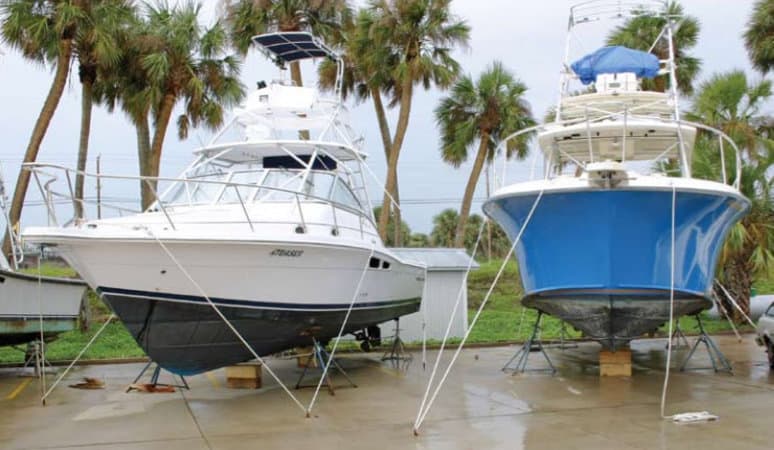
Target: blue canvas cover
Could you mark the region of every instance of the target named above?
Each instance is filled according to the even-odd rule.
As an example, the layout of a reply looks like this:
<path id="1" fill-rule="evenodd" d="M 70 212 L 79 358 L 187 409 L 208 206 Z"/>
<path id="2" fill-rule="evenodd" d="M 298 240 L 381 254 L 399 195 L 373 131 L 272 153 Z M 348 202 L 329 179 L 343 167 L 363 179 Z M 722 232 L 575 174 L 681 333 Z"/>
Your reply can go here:
<path id="1" fill-rule="evenodd" d="M 596 80 L 597 75 L 602 74 L 631 72 L 642 78 L 652 78 L 658 75 L 660 64 L 658 58 L 653 54 L 620 46 L 606 46 L 572 63 L 571 67 L 578 76 L 583 84 L 590 84 Z"/>

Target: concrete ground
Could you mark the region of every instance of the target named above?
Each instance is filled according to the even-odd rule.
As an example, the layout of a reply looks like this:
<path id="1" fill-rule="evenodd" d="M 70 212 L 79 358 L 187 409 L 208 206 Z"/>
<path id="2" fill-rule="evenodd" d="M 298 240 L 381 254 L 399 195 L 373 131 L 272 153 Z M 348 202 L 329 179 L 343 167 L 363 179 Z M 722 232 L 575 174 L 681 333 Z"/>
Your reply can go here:
<path id="1" fill-rule="evenodd" d="M 707 410 L 720 418 L 713 422 L 678 424 L 660 417 L 660 400 L 665 364 L 665 340 L 645 340 L 633 342 L 634 372 L 632 378 L 599 378 L 596 362 L 599 345 L 584 342 L 576 348 L 547 350 L 559 372 L 555 375 L 535 371 L 515 376 L 499 370 L 518 348 L 504 347 L 464 350 L 417 437 L 411 429 L 436 353 L 428 353 L 428 368 L 423 372 L 420 353 L 406 370 L 378 361 L 381 354 L 347 355 L 342 362 L 359 387 L 349 388 L 341 376 L 333 377 L 339 387 L 333 396 L 322 390 L 310 419 L 264 371 L 264 388 L 257 390 L 226 389 L 223 370 L 187 379 L 192 389 L 168 394 L 124 393 L 125 388 L 142 368 L 142 364 L 91 366 L 76 368 L 48 399 L 47 406 L 41 406 L 39 381 L 21 377 L 13 371 L 0 372 L 0 445 L 1 449 L 84 448 L 190 450 L 202 449 L 309 448 L 332 449 L 471 449 L 475 448 L 604 449 L 722 449 L 774 449 L 774 376 L 768 371 L 765 353 L 748 334 L 740 344 L 732 335 L 715 338 L 735 368 L 733 376 L 708 370 L 671 371 L 666 414 Z M 284 381 L 294 387 L 299 371 L 291 361 L 271 360 L 269 364 Z M 107 383 L 102 390 L 80 390 L 67 387 L 85 376 L 96 377 Z M 706 350 L 701 349 L 688 367 L 709 367 Z M 308 405 L 314 389 L 292 390 L 301 402 Z M 539 353 L 530 354 L 530 369 L 547 367 Z M 673 367 L 678 368 L 687 350 L 674 352 Z M 170 374 L 162 374 L 162 382 L 171 380 Z"/>

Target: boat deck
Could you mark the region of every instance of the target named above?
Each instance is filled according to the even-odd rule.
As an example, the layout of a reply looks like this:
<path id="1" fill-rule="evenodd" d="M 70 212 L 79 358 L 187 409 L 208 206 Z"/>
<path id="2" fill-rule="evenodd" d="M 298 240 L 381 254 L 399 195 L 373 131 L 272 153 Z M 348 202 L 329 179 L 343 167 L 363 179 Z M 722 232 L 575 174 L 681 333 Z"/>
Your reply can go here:
<path id="1" fill-rule="evenodd" d="M 659 404 L 666 353 L 664 339 L 634 341 L 632 378 L 598 378 L 597 343 L 583 343 L 577 348 L 547 350 L 560 371 L 554 376 L 542 371 L 513 376 L 499 371 L 517 347 L 465 349 L 417 438 L 410 431 L 433 359 L 429 360 L 427 372 L 423 372 L 419 353 L 405 373 L 377 360 L 382 354 L 347 355 L 343 362 L 359 388 L 341 387 L 333 397 L 323 390 L 309 420 L 264 371 L 264 388 L 259 390 L 227 390 L 223 370 L 188 378 L 192 390 L 167 394 L 124 393 L 124 389 L 142 368 L 142 364 L 84 366 L 74 371 L 49 399 L 47 407 L 40 406 L 37 381 L 18 377 L 12 368 L 0 372 L 0 449 L 60 448 L 163 449 L 316 448 L 420 448 L 427 449 L 510 448 L 566 449 L 571 448 L 619 449 L 686 448 L 690 449 L 771 448 L 771 419 L 774 415 L 774 374 L 769 374 L 763 349 L 755 345 L 750 334 L 739 344 L 733 336 L 719 336 L 716 341 L 734 365 L 735 375 L 716 374 L 711 370 L 672 372 L 666 413 L 706 410 L 719 416 L 719 421 L 681 425 L 659 418 Z M 85 376 L 98 377 L 107 383 L 104 390 L 85 391 L 65 387 Z M 293 361 L 273 361 L 272 366 L 287 383 L 294 384 L 299 372 Z M 701 349 L 690 366 L 710 366 L 705 352 Z M 531 368 L 547 367 L 538 353 L 530 354 Z M 311 399 L 312 389 L 295 391 L 303 403 Z M 687 350 L 676 351 L 673 365 L 678 366 Z M 343 386 L 341 376 L 333 379 Z"/>

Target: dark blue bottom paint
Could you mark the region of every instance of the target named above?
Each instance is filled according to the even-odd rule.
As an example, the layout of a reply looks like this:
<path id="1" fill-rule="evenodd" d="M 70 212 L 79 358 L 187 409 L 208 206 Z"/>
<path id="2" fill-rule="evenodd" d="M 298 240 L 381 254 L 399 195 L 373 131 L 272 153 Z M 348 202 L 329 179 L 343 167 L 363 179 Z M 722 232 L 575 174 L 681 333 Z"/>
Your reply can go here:
<path id="1" fill-rule="evenodd" d="M 253 356 L 211 306 L 202 298 L 198 303 L 178 302 L 158 298 L 156 294 L 149 293 L 146 297 L 135 292 L 131 295 L 114 293 L 102 289 L 103 298 L 118 316 L 137 342 L 152 360 L 168 371 L 181 375 L 192 375 L 250 360 Z M 347 311 L 249 308 L 218 304 L 219 309 L 250 345 L 261 357 L 292 348 L 311 345 L 313 337 L 324 343 L 337 335 Z M 396 302 L 376 309 L 354 308 L 343 333 L 349 333 L 408 314 L 418 311 L 420 302 L 419 298 Z"/>

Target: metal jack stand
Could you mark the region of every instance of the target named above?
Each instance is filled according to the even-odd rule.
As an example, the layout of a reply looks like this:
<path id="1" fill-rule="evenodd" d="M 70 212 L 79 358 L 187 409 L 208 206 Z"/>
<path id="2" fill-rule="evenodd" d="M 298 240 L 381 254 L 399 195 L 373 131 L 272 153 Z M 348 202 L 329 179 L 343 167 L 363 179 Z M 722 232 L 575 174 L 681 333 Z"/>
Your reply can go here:
<path id="1" fill-rule="evenodd" d="M 712 367 L 716 373 L 721 371 L 733 374 L 733 370 L 730 363 L 707 333 L 704 328 L 699 315 L 695 316 L 699 327 L 700 335 L 680 367 L 680 371 L 693 370 L 709 369 L 709 367 L 686 368 L 687 364 L 700 344 L 703 343 L 705 346 L 709 355 Z"/>
<path id="2" fill-rule="evenodd" d="M 689 347 L 689 343 L 687 338 L 682 330 L 678 321 L 673 332 L 671 336 L 672 344 L 672 348 L 673 350 L 681 348 L 685 348 Z M 669 348 L 669 344 L 667 344 L 665 348 Z"/>
<path id="3" fill-rule="evenodd" d="M 182 384 L 179 385 L 175 384 L 167 384 L 158 382 L 161 370 L 161 367 L 157 364 L 151 376 L 150 385 L 155 387 L 158 386 L 174 387 L 182 389 L 191 390 L 183 375 L 178 375 Z M 138 388 L 134 387 L 144 375 L 153 363 L 153 361 L 149 361 L 134 380 L 127 388 L 125 392 L 127 393 Z"/>
<path id="4" fill-rule="evenodd" d="M 25 351 L 25 362 L 23 368 L 25 369 L 28 367 L 32 366 L 34 376 L 39 377 L 45 372 L 46 368 L 53 368 L 45 357 L 44 348 L 45 344 L 39 340 L 29 342 Z"/>
<path id="5" fill-rule="evenodd" d="M 301 385 L 313 361 L 315 360 L 321 372 L 330 358 L 330 367 L 336 369 L 339 373 L 343 375 L 352 387 L 357 388 L 357 386 L 337 361 L 336 359 L 331 359 L 329 354 L 317 340 L 313 337 L 313 348 L 307 359 L 302 372 L 297 381 L 295 389 L 311 387 L 316 387 L 316 385 Z M 325 375 L 325 383 L 331 396 L 335 395 L 334 386 L 330 378 L 330 369 Z"/>
<path id="6" fill-rule="evenodd" d="M 569 338 L 569 334 L 566 328 L 566 322 L 562 321 L 561 323 L 560 330 L 559 343 L 558 348 L 562 350 L 572 348 L 577 348 L 578 346 L 577 342 L 572 342 L 568 343 Z"/>
<path id="7" fill-rule="evenodd" d="M 551 369 L 533 369 L 539 371 L 551 371 L 552 374 L 556 373 L 556 369 L 545 351 L 540 338 L 541 329 L 540 324 L 543 312 L 539 311 L 533 330 L 532 334 L 515 355 L 503 366 L 502 371 L 512 370 L 514 374 L 519 373 L 525 373 L 530 351 L 539 351 L 544 357 Z M 517 361 L 514 368 L 510 368 L 511 362 Z"/>
<path id="8" fill-rule="evenodd" d="M 399 319 L 395 319 L 395 335 L 390 349 L 384 353 L 380 361 L 400 361 L 407 362 L 412 360 L 413 356 L 406 351 L 404 344 L 400 336 Z"/>

